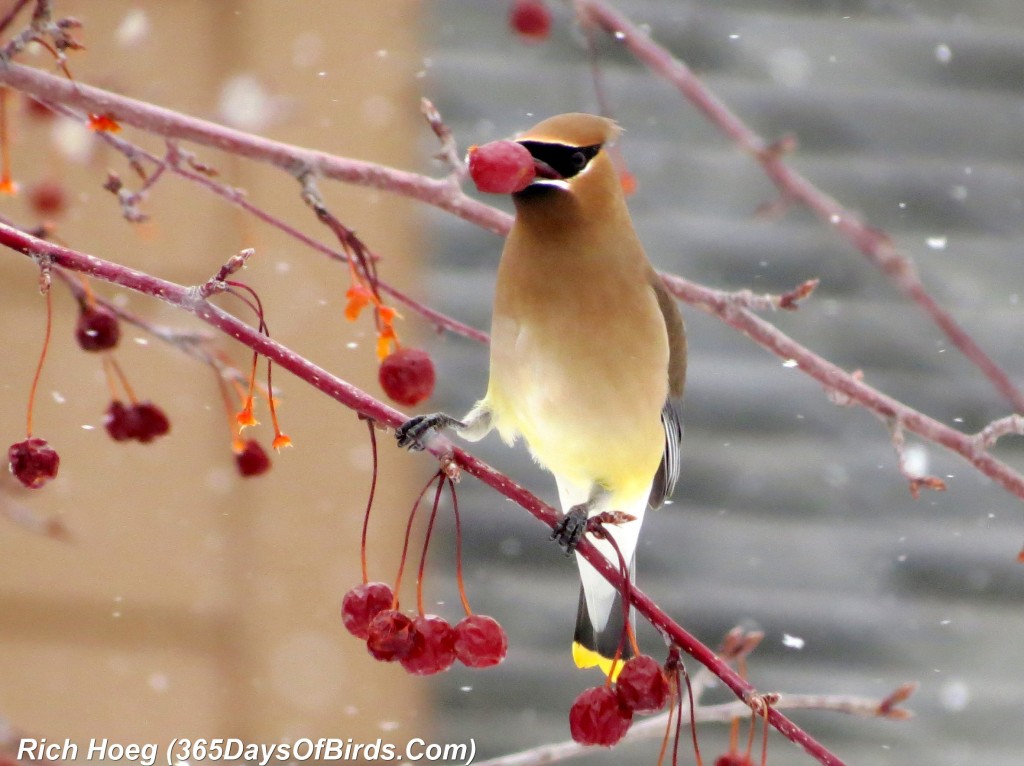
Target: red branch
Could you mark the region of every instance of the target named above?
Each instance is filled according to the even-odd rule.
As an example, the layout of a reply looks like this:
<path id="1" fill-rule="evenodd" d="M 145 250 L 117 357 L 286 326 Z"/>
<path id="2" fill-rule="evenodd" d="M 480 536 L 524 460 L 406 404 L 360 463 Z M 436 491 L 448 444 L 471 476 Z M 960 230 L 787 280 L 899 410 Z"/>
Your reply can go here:
<path id="1" fill-rule="evenodd" d="M 699 111 L 742 149 L 756 158 L 785 201 L 799 201 L 840 234 L 894 281 L 901 291 L 917 303 L 965 356 L 980 369 L 1002 396 L 1010 402 L 1016 411 L 1024 413 L 1024 395 L 1003 371 L 937 302 L 926 290 L 911 261 L 896 248 L 887 234 L 868 225 L 783 160 L 786 142 L 776 145 L 770 144 L 748 126 L 723 102 L 703 84 L 687 65 L 652 40 L 649 34 L 602 0 L 575 0 L 577 16 L 584 22 L 598 26 L 626 46 L 632 54 L 650 70 L 668 81 L 694 105 Z"/>
<path id="2" fill-rule="evenodd" d="M 239 320 L 202 297 L 199 287 L 186 287 L 34 237 L 0 222 L 0 244 L 33 258 L 46 255 L 55 265 L 157 298 L 188 312 L 267 358 L 355 412 L 393 428 L 405 421 L 404 415 L 347 382 L 335 376 Z M 676 623 L 649 598 L 635 587 L 629 587 L 629 594 L 638 611 L 675 644 L 710 670 L 744 702 L 751 704 L 757 695 L 756 690 L 713 651 Z M 506 476 L 462 449 L 452 447 L 446 439 L 437 438 L 430 451 L 440 458 L 450 454 L 462 469 L 523 507 L 540 521 L 553 528 L 559 520 L 559 513 Z M 776 729 L 827 766 L 842 766 L 842 761 L 776 709 L 768 712 L 769 720 Z M 617 568 L 609 564 L 589 541 L 583 540 L 576 552 L 585 558 L 615 586 L 621 588 L 625 585 Z"/>

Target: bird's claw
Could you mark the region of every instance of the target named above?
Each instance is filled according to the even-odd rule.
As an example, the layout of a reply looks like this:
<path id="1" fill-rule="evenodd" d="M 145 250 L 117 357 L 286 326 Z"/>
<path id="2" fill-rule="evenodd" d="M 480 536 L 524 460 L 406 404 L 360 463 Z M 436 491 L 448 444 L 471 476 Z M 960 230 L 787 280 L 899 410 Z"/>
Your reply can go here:
<path id="1" fill-rule="evenodd" d="M 571 507 L 555 527 L 549 539 L 557 541 L 564 551 L 566 556 L 572 555 L 587 530 L 588 525 L 589 505 L 583 504 Z"/>
<path id="2" fill-rule="evenodd" d="M 395 434 L 399 448 L 406 448 L 413 451 L 419 451 L 425 448 L 426 436 L 432 430 L 436 430 L 438 426 L 443 420 L 444 416 L 440 413 L 414 416 L 406 421 L 395 429 Z"/>

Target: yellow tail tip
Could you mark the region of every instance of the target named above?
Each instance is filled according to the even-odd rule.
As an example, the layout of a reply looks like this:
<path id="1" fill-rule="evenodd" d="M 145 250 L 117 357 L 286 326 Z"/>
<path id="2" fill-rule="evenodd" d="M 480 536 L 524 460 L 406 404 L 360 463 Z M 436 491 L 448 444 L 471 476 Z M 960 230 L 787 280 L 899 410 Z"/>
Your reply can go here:
<path id="1" fill-rule="evenodd" d="M 594 650 L 588 648 L 575 641 L 572 645 L 573 659 L 577 667 L 584 669 L 598 666 L 606 676 L 610 677 L 611 681 L 615 682 L 623 666 L 623 661 L 605 657 Z"/>

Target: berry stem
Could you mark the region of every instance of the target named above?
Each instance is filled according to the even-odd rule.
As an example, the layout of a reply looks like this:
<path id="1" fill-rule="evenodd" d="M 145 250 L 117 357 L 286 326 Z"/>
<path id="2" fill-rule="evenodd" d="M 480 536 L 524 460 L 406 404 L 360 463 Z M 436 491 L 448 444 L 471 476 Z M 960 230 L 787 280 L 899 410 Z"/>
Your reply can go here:
<path id="1" fill-rule="evenodd" d="M 665 756 L 672 729 L 673 715 L 675 708 L 677 697 L 679 696 L 677 679 L 673 673 L 669 677 L 670 688 L 669 703 L 669 707 L 666 719 L 666 724 L 661 746 L 657 762 L 657 766 L 663 766 Z"/>
<path id="2" fill-rule="evenodd" d="M 768 713 L 769 705 L 766 703 L 764 707 L 763 718 L 762 752 L 761 755 L 761 766 L 767 766 L 767 753 L 769 730 Z"/>
<path id="3" fill-rule="evenodd" d="M 438 510 L 440 498 L 445 484 L 445 478 L 439 471 L 437 485 L 433 502 L 432 508 L 424 538 L 424 542 L 418 571 L 416 592 L 417 600 L 417 609 L 420 616 L 425 614 L 423 598 L 423 587 L 427 554 L 434 524 Z"/>
<path id="4" fill-rule="evenodd" d="M 680 661 L 678 665 L 679 671 L 685 681 L 689 702 L 689 707 L 690 727 L 695 756 L 696 766 L 702 766 L 702 761 L 698 741 L 695 711 L 695 702 L 693 690 L 690 677 L 684 664 Z"/>
<path id="5" fill-rule="evenodd" d="M 8 116 L 8 104 L 10 92 L 8 88 L 2 87 L 0 91 L 0 192 L 14 195 L 18 189 L 12 179 L 10 169 L 11 165 L 10 158 Z"/>
<path id="6" fill-rule="evenodd" d="M 26 434 L 27 438 L 31 438 L 33 430 L 33 416 L 35 399 L 44 363 L 47 355 L 52 329 L 52 299 L 51 292 L 48 288 L 45 292 L 46 306 L 46 319 L 43 345 L 30 388 L 27 411 Z"/>
<path id="7" fill-rule="evenodd" d="M 112 355 L 106 355 L 105 359 L 109 360 L 109 364 L 115 373 L 125 391 L 130 403 L 134 405 L 139 403 L 133 389 L 128 381 L 127 377 L 116 360 Z M 115 399 L 117 398 L 115 394 Z"/>
<path id="8" fill-rule="evenodd" d="M 374 423 L 375 422 L 367 417 L 366 421 L 368 428 L 371 448 L 372 466 L 371 484 L 368 497 L 366 510 L 364 514 L 361 535 L 360 554 L 362 577 L 363 584 L 368 583 L 367 548 L 368 525 L 376 491 L 378 476 L 378 454 Z"/>
<path id="9" fill-rule="evenodd" d="M 463 608 L 467 616 L 471 616 L 473 613 L 466 594 L 463 576 L 462 543 L 462 538 L 461 521 L 457 497 L 454 480 L 449 477 L 448 482 L 452 501 L 455 524 L 456 564 L 456 572 L 459 595 Z"/>
<path id="10" fill-rule="evenodd" d="M 421 501 L 425 494 L 432 484 L 442 473 L 439 471 L 432 475 L 418 495 L 410 512 L 406 528 L 398 572 L 396 577 L 392 609 L 397 610 L 399 604 L 400 588 L 407 556 L 413 522 Z"/>
<path id="11" fill-rule="evenodd" d="M 230 390 L 220 369 L 216 366 L 212 368 L 215 374 L 219 392 L 227 419 L 230 432 L 232 436 L 232 449 L 237 454 L 241 453 L 244 448 L 237 422 L 234 415 L 233 403 Z"/>

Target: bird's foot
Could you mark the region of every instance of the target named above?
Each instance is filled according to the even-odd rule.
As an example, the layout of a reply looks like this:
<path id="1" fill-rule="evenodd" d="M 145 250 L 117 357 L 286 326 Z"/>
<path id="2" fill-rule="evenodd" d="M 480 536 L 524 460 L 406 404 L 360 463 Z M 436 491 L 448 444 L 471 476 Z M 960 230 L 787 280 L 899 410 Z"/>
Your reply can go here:
<path id="1" fill-rule="evenodd" d="M 556 541 L 563 549 L 566 556 L 572 555 L 588 528 L 588 519 L 592 504 L 584 503 L 570 508 L 555 527 L 549 539 Z"/>
<path id="2" fill-rule="evenodd" d="M 465 428 L 463 422 L 444 413 L 433 413 L 413 417 L 406 421 L 395 430 L 395 434 L 399 447 L 406 448 L 415 451 L 423 450 L 426 446 L 431 431 L 436 432 L 442 429 L 454 426 L 458 428 Z"/>

